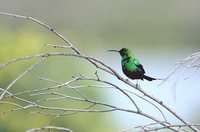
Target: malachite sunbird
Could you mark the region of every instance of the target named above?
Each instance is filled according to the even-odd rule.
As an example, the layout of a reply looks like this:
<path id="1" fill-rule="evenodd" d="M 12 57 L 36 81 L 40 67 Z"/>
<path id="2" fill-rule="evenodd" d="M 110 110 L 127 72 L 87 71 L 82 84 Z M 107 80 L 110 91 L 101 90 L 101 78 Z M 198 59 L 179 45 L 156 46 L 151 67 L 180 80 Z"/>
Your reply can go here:
<path id="1" fill-rule="evenodd" d="M 122 49 L 118 51 L 119 50 L 109 50 L 107 51 L 119 52 L 122 58 L 121 63 L 122 69 L 124 74 L 131 79 L 141 79 L 141 80 L 145 79 L 149 81 L 157 80 L 155 79 L 157 78 L 153 78 L 146 75 L 143 74 L 145 74 L 145 70 L 143 69 L 143 65 L 135 58 L 133 53 L 130 49 L 126 48 L 122 48 Z"/>

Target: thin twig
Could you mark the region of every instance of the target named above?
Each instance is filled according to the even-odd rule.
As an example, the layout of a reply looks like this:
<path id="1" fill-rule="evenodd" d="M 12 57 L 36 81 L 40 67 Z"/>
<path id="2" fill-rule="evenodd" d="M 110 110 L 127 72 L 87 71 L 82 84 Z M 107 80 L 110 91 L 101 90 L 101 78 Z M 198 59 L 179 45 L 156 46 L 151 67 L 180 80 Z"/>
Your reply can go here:
<path id="1" fill-rule="evenodd" d="M 71 46 L 59 45 L 47 44 L 44 45 L 49 46 L 55 48 L 73 48 Z"/>
<path id="2" fill-rule="evenodd" d="M 41 62 L 41 60 L 40 60 L 34 64 L 29 68 L 26 70 L 21 74 L 14 80 L 5 88 L 5 92 L 4 90 L 0 97 L 0 101 L 2 99 L 6 92 L 7 91 L 21 78 L 29 72 Z"/>
<path id="3" fill-rule="evenodd" d="M 80 51 L 73 46 L 67 39 L 52 28 L 40 21 L 34 18 L 27 16 L 18 15 L 4 12 L 0 12 L 0 14 L 14 17 L 24 19 L 26 19 L 36 23 L 44 27 L 50 31 L 65 42 L 65 45 L 66 43 L 68 47 L 69 45 L 72 49 L 74 51 L 78 54 L 80 54 Z"/>
<path id="4" fill-rule="evenodd" d="M 47 130 L 51 129 L 59 131 L 72 132 L 74 132 L 68 128 L 61 127 L 53 126 L 45 126 L 43 127 L 30 129 L 25 132 L 35 132 L 40 131 Z"/>

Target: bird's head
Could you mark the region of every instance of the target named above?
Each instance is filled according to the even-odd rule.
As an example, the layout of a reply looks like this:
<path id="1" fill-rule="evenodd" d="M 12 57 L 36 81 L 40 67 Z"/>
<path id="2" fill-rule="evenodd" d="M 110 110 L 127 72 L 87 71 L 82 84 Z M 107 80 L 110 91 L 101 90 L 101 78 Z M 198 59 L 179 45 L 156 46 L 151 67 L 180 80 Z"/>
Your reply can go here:
<path id="1" fill-rule="evenodd" d="M 107 50 L 110 51 L 121 53 L 120 54 L 122 58 L 130 57 L 134 57 L 134 56 L 131 50 L 127 48 L 123 48 L 120 50 Z"/>

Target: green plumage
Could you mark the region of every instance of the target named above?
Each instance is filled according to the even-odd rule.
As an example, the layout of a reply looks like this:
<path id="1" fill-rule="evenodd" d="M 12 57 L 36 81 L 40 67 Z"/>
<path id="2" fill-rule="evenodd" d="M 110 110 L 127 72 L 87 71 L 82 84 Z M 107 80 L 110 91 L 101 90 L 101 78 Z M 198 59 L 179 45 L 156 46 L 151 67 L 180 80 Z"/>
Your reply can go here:
<path id="1" fill-rule="evenodd" d="M 137 70 L 137 65 L 139 65 L 140 64 L 138 60 L 133 58 L 129 58 L 127 59 L 122 59 L 121 62 L 122 68 L 128 70 L 129 71 L 136 72 Z"/>
<path id="2" fill-rule="evenodd" d="M 121 63 L 123 73 L 128 77 L 132 79 L 141 79 L 141 80 L 145 79 L 149 81 L 155 80 L 157 79 L 144 75 L 145 74 L 145 70 L 143 68 L 142 64 L 140 64 L 140 63 L 134 56 L 131 50 L 130 50 L 126 48 L 122 48 L 120 51 L 114 50 L 108 50 L 111 51 L 119 52 L 122 58 Z"/>

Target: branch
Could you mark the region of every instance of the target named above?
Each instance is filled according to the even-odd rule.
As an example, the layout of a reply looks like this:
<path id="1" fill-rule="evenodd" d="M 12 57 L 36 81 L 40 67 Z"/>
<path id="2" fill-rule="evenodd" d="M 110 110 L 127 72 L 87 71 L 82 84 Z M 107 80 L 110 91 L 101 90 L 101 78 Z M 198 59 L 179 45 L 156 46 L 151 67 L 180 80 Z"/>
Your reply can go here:
<path id="1" fill-rule="evenodd" d="M 27 16 L 18 15 L 4 12 L 0 12 L 0 14 L 14 17 L 18 18 L 25 19 L 29 20 L 42 26 L 50 31 L 55 35 L 65 42 L 65 45 L 66 43 L 68 47 L 69 45 L 72 49 L 74 51 L 78 54 L 80 54 L 80 51 L 73 46 L 67 39 L 52 28 L 40 21 L 34 18 Z"/>
<path id="2" fill-rule="evenodd" d="M 91 57 L 85 56 L 75 54 L 65 53 L 61 53 L 58 52 L 54 53 L 49 53 L 37 54 L 35 55 L 22 57 L 14 59 L 8 62 L 3 64 L 4 66 L 8 66 L 6 65 L 11 64 L 18 61 L 29 59 L 41 57 L 59 56 L 72 56 L 80 58 L 90 59 L 97 62 L 101 64 L 102 64 L 106 65 L 105 64 L 99 60 L 95 59 Z M 161 101 L 158 99 L 149 94 L 140 87 L 136 87 L 135 84 L 134 84 L 118 75 L 117 75 L 119 79 L 120 80 L 132 87 L 144 94 L 145 96 L 151 99 L 156 102 L 162 106 L 175 116 L 181 121 L 185 124 L 190 124 L 185 121 L 170 108 Z M 109 68 L 109 66 L 106 67 Z"/>
<path id="3" fill-rule="evenodd" d="M 51 126 L 45 126 L 40 128 L 35 128 L 27 130 L 26 132 L 34 132 L 46 130 L 54 130 L 61 131 L 70 132 L 74 132 L 68 128 L 61 127 Z"/>
<path id="4" fill-rule="evenodd" d="M 186 69 L 192 68 L 196 68 L 192 74 L 185 78 L 186 79 L 190 77 L 198 71 L 200 67 L 200 52 L 195 52 L 197 53 L 194 53 L 188 56 L 177 62 L 176 61 L 176 65 L 163 81 L 160 85 L 167 81 L 178 69 L 184 68 L 184 72 Z M 182 73 L 184 73 L 183 71 Z"/>
<path id="5" fill-rule="evenodd" d="M 4 90 L 0 97 L 0 101 L 2 99 L 6 92 L 7 91 L 21 78 L 26 74 L 29 72 L 41 62 L 41 60 L 39 61 L 34 64 L 29 68 L 21 74 L 14 80 L 6 87 L 5 92 Z"/>

